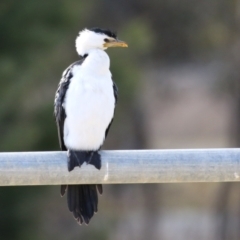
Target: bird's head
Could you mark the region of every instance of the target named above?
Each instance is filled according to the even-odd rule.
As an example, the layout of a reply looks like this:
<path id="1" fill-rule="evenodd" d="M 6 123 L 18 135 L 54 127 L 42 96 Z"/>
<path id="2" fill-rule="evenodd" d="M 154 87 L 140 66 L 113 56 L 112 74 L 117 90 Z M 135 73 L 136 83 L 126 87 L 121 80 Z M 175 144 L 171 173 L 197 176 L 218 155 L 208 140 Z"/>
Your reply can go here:
<path id="1" fill-rule="evenodd" d="M 111 30 L 106 30 L 98 28 L 92 28 L 90 29 L 85 29 L 80 32 L 79 35 L 76 40 L 76 48 L 79 55 L 83 56 L 84 54 L 88 54 L 89 51 L 93 49 L 100 49 L 104 50 L 108 48 L 109 47 L 128 47 L 127 43 L 124 42 L 118 39 L 115 33 L 110 31 Z"/>

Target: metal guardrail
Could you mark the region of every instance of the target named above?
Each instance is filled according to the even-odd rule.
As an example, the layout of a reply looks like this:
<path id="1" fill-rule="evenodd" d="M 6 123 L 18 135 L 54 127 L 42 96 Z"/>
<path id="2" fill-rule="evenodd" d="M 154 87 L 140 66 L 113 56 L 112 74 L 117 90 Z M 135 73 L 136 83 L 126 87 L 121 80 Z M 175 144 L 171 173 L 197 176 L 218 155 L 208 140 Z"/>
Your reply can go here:
<path id="1" fill-rule="evenodd" d="M 135 150 L 101 151 L 102 161 L 102 167 L 99 171 L 91 165 L 84 164 L 81 168 L 75 168 L 72 172 L 68 172 L 67 167 L 67 156 L 66 152 L 22 152 L 0 153 L 0 186 L 40 185 L 80 184 L 91 184 L 95 183 L 110 184 L 148 183 L 213 182 L 240 181 L 240 149 L 184 149 L 182 150 Z"/>

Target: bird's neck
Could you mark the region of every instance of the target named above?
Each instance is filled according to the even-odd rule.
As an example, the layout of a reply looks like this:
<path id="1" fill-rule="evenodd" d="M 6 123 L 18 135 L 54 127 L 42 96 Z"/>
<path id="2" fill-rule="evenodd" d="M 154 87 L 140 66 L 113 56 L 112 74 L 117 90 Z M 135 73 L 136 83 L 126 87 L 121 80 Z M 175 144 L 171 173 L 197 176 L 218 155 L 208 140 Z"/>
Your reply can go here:
<path id="1" fill-rule="evenodd" d="M 98 49 L 93 49 L 88 51 L 87 56 L 83 64 L 84 64 L 85 69 L 88 69 L 88 71 L 92 71 L 94 74 L 94 72 L 98 74 L 104 74 L 108 72 L 109 72 L 110 62 L 109 56 L 107 54 L 104 50 Z"/>

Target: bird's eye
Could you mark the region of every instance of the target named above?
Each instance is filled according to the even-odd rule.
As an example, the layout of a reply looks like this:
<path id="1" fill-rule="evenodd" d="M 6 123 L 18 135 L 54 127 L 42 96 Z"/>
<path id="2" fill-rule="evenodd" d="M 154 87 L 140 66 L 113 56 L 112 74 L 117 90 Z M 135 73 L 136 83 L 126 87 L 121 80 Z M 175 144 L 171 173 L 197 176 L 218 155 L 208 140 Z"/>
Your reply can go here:
<path id="1" fill-rule="evenodd" d="M 110 40 L 106 38 L 103 40 L 106 42 L 110 42 Z"/>

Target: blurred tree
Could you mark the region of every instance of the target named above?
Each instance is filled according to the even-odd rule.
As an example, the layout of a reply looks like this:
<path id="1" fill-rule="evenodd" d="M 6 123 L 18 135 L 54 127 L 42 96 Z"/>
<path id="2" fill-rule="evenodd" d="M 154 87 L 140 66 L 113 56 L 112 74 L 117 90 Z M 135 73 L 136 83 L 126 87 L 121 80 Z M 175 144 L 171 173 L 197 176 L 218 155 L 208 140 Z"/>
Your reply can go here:
<path id="1" fill-rule="evenodd" d="M 223 59 L 224 62 L 228 65 L 228 69 L 225 76 L 223 76 L 222 83 L 222 93 L 226 94 L 227 93 L 232 97 L 234 108 L 230 130 L 230 135 L 232 146 L 236 147 L 240 147 L 240 73 L 239 66 L 240 46 L 239 42 L 240 34 L 240 5 L 239 1 L 232 0 L 222 6 L 222 16 L 228 29 L 228 47 L 224 49 L 225 53 Z M 234 183 L 226 183 L 221 185 L 216 200 L 216 215 L 220 216 L 220 220 L 217 225 L 216 234 L 216 239 L 224 240 L 231 239 L 240 239 L 240 228 L 237 228 L 233 231 L 230 227 L 232 224 L 234 215 L 231 212 L 231 207 L 230 205 L 233 192 L 237 191 L 239 196 L 240 196 L 240 188 L 236 188 Z M 240 204 L 239 204 L 239 209 L 237 215 L 238 226 L 240 226 Z M 239 203 L 240 203 L 240 197 L 238 199 Z"/>

